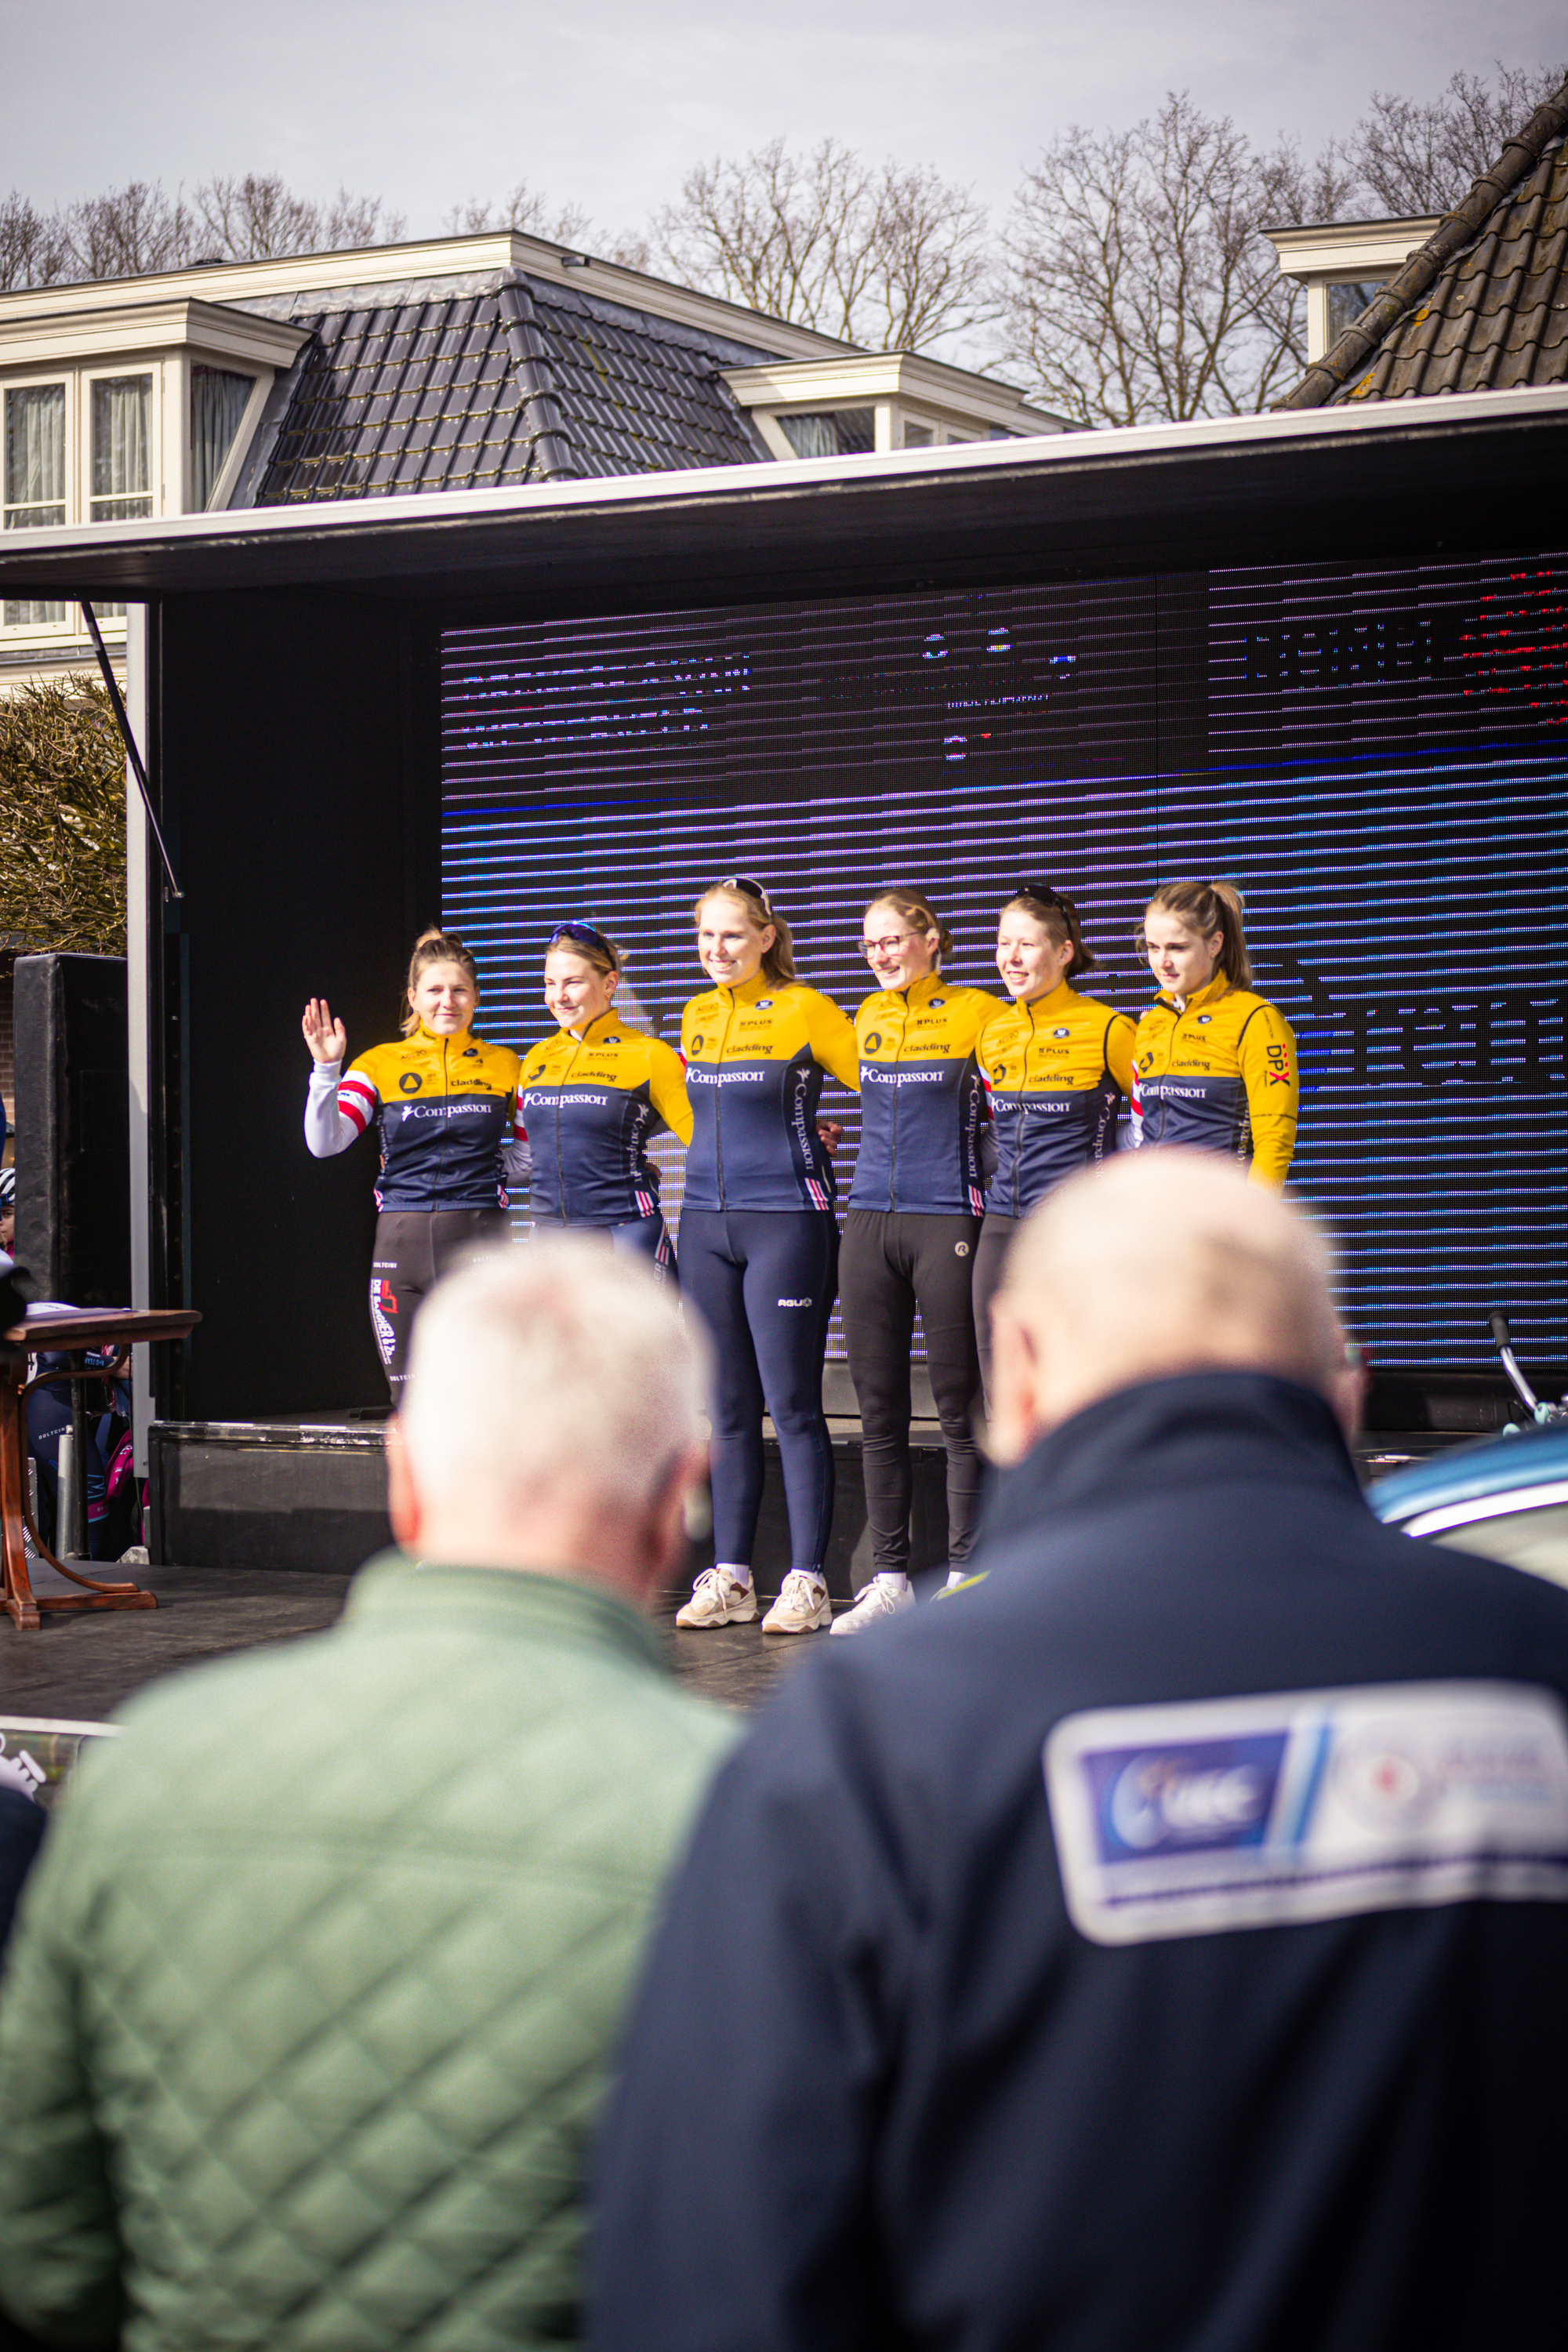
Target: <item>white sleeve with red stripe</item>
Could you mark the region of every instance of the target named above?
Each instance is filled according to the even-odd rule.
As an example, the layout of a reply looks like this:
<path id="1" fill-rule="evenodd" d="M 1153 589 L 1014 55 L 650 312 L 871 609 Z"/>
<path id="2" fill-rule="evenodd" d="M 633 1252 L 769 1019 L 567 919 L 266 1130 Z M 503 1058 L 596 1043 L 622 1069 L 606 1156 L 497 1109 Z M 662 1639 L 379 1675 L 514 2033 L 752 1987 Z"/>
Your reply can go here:
<path id="1" fill-rule="evenodd" d="M 531 1177 L 532 1155 L 524 1123 L 520 1096 L 514 1096 L 511 1131 L 501 1150 L 502 1167 L 507 1181 L 519 1187 L 527 1184 Z"/>
<path id="2" fill-rule="evenodd" d="M 375 1117 L 377 1098 L 374 1085 L 361 1073 L 353 1071 L 340 1080 L 341 1063 L 313 1062 L 304 1116 L 304 1136 L 312 1157 L 332 1157 L 355 1141 Z"/>

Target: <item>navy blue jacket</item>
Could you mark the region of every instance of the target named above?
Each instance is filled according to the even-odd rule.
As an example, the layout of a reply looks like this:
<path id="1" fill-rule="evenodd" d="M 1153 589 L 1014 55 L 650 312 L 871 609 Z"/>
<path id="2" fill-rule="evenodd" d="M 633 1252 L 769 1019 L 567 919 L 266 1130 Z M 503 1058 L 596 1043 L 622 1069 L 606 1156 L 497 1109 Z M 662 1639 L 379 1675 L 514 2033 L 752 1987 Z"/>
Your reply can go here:
<path id="1" fill-rule="evenodd" d="M 1364 1507 L 1344 1445 L 1322 1400 L 1285 1380 L 1223 1371 L 1158 1381 L 1097 1403 L 1044 1439 L 1015 1478 L 984 1583 L 816 1657 L 794 1675 L 718 1780 L 653 1950 L 604 2137 L 593 2343 L 600 2352 L 833 2352 L 899 2346 L 975 2352 L 1468 2352 L 1550 2340 L 1562 2326 L 1561 2217 L 1568 2183 L 1568 1862 L 1563 1853 L 1561 1695 L 1568 1692 L 1568 1595 L 1532 1578 L 1384 1530 Z M 1531 1899 L 1450 1899 L 1420 1864 L 1373 1909 L 1352 1869 L 1301 1870 L 1295 1901 L 1333 1880 L 1338 1914 L 1244 1926 L 1260 1806 L 1286 1787 L 1304 1856 L 1334 1807 L 1384 1856 L 1444 1825 L 1448 1771 L 1541 1797 L 1545 1853 L 1516 1862 L 1542 1882 Z M 1339 1698 L 1292 1702 L 1310 1733 L 1286 1774 L 1267 1734 L 1093 1740 L 1048 1795 L 1043 1752 L 1078 1737 L 1086 1710 L 1162 1707 L 1310 1691 Z M 1056 1825 L 1096 1771 L 1125 1842 L 1105 1880 L 1131 1907 L 1130 1940 L 1076 1926 Z M 1343 1725 L 1386 1704 L 1459 1726 L 1423 1788 L 1431 1744 Z M 1520 1740 L 1465 1741 L 1455 1684 L 1519 1716 Z M 1190 1874 L 1175 1908 L 1218 1899 L 1220 1918 L 1170 1933 L 1142 1869 Z M 1490 1850 L 1455 1867 L 1500 1868 Z"/>

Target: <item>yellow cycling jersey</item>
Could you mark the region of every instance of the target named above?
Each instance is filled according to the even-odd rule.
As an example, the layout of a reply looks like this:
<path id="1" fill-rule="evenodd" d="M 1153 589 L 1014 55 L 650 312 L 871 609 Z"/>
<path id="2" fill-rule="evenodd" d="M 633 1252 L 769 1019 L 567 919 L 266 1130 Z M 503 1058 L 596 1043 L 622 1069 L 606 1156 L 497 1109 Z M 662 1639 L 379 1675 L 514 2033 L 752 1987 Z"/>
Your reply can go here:
<path id="1" fill-rule="evenodd" d="M 646 1152 L 651 1133 L 661 1123 L 687 1145 L 691 1136 L 691 1113 L 679 1056 L 667 1043 L 626 1025 L 612 1009 L 589 1024 L 582 1039 L 564 1029 L 529 1049 L 519 1083 L 519 1112 L 532 1155 L 531 1202 L 535 1216 L 560 1223 L 609 1227 L 658 1213 L 659 1179 Z"/>
<path id="2" fill-rule="evenodd" d="M 500 1152 L 516 1140 L 516 1092 L 521 1064 L 515 1053 L 465 1032 L 452 1036 L 437 1035 L 420 1024 L 412 1036 L 374 1047 L 357 1058 L 338 1082 L 339 1112 L 361 1131 L 374 1121 L 379 1128 L 382 1162 L 375 1195 L 378 1209 L 388 1212 L 506 1206 Z"/>
<path id="3" fill-rule="evenodd" d="M 1252 1181 L 1282 1187 L 1291 1162 L 1299 1110 L 1299 1069 L 1294 1034 L 1278 1008 L 1252 991 L 1234 987 L 1221 972 L 1184 1002 L 1163 992 L 1139 1022 L 1133 1050 L 1133 1133 L 1135 1144 L 1176 1144 L 1249 1157 Z"/>
<path id="4" fill-rule="evenodd" d="M 986 1111 L 975 1050 L 977 1037 L 998 1006 L 996 998 L 931 972 L 901 990 L 878 990 L 864 1001 L 856 1017 L 863 1126 L 848 1205 L 868 1211 L 979 1215 L 985 1206 L 979 1143 Z"/>
<path id="5" fill-rule="evenodd" d="M 760 974 L 735 987 L 718 986 L 689 1000 L 683 1013 L 682 1048 L 695 1129 L 687 1164 L 686 1204 L 700 1209 L 809 1209 L 830 1213 L 836 1194 L 832 1162 L 815 1129 L 817 1103 L 825 1070 L 854 1092 L 859 1087 L 854 1029 L 840 1007 L 802 982 L 773 983 Z"/>
<path id="6" fill-rule="evenodd" d="M 1020 1218 L 1076 1168 L 1100 1158 L 1110 1140 L 1119 1100 L 1131 1090 L 1133 1021 L 1101 1002 L 1079 994 L 1064 981 L 1044 997 L 999 1008 L 982 1032 L 978 1049 L 995 1129 L 997 1164 L 984 1198 L 988 1213 Z"/>

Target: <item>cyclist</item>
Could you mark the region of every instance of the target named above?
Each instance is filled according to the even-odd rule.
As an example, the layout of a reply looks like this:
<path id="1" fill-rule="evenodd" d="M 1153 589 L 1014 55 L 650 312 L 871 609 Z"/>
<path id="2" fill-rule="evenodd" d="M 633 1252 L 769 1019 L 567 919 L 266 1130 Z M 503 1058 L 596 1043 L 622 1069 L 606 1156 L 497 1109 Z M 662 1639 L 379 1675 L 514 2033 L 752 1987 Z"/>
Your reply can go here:
<path id="1" fill-rule="evenodd" d="M 1249 1160 L 1252 1181 L 1282 1188 L 1291 1162 L 1298 1118 L 1300 1074 L 1294 1034 L 1277 1007 L 1252 990 L 1240 892 L 1230 882 L 1187 880 L 1160 887 L 1148 903 L 1140 940 L 1161 993 L 1139 1022 L 1133 1051 L 1132 1139 L 1135 1145 L 1170 1144 L 1232 1153 Z"/>
<path id="2" fill-rule="evenodd" d="M 840 1280 L 846 1340 L 862 1425 L 862 1465 L 875 1574 L 854 1608 L 833 1623 L 834 1635 L 852 1634 L 913 1604 L 910 1589 L 910 1345 L 917 1306 L 923 1328 L 931 1381 L 945 1447 L 949 1559 L 960 1575 L 973 1540 L 981 1475 L 972 1422 L 980 1385 L 972 1297 L 974 1255 L 984 1205 L 980 1148 L 986 1110 L 975 1045 L 999 1004 L 994 995 L 943 979 L 941 958 L 952 950 L 952 935 L 922 892 L 896 888 L 880 894 L 866 910 L 862 947 L 877 985 L 856 1014 L 862 1108 L 861 1137 L 843 1238 Z"/>
<path id="3" fill-rule="evenodd" d="M 620 950 L 595 927 L 580 919 L 557 924 L 546 946 L 543 991 L 545 1006 L 560 1024 L 556 1035 L 531 1048 L 523 1059 L 519 1086 L 520 1125 L 526 1130 L 531 1158 L 531 1201 L 534 1227 L 595 1231 L 647 1257 L 660 1273 L 674 1275 L 674 1255 L 659 1202 L 659 1173 L 647 1160 L 647 1142 L 660 1125 L 689 1145 L 692 1116 L 679 1057 L 668 1045 L 624 1023 L 614 1008 L 624 969 Z"/>
<path id="4" fill-rule="evenodd" d="M 837 1234 L 832 1161 L 815 1118 L 825 1071 L 853 1091 L 858 1084 L 854 1029 L 840 1008 L 796 979 L 789 926 L 754 879 L 735 875 L 707 889 L 695 907 L 699 959 L 713 985 L 686 1004 L 681 1040 L 694 1122 L 679 1236 L 682 1291 L 707 1319 L 719 1356 L 710 1442 L 715 1557 L 675 1621 L 681 1627 L 710 1627 L 757 1617 L 751 1564 L 763 1479 L 763 1417 L 765 1406 L 779 1437 L 793 1564 L 762 1627 L 768 1633 L 805 1633 L 831 1622 L 824 1564 L 833 1509 L 833 1457 L 821 1397 L 823 1356 L 837 1283 Z"/>
<path id="5" fill-rule="evenodd" d="M 987 1188 L 973 1278 L 973 1312 L 980 1360 L 987 1392 L 991 1382 L 990 1308 L 1018 1223 L 1067 1174 L 1102 1155 L 1111 1141 L 1119 1102 L 1131 1092 L 1133 1023 L 1128 1015 L 1076 991 L 1069 982 L 1094 968 L 1097 959 L 1085 942 L 1076 904 L 1047 884 L 1024 882 L 999 912 L 995 965 L 1013 1003 L 997 1011 L 982 1034 L 979 1053 L 994 1120 L 996 1162 Z"/>
<path id="6" fill-rule="evenodd" d="M 479 1244 L 505 1237 L 506 1181 L 526 1173 L 526 1146 L 517 1112 L 518 1055 L 474 1036 L 470 1026 L 480 992 L 474 960 L 458 939 L 432 928 L 416 941 L 407 976 L 402 1039 L 372 1048 L 342 1073 L 347 1034 L 325 999 L 311 999 L 301 1024 L 313 1063 L 305 1112 L 305 1139 L 313 1157 L 326 1158 L 345 1150 L 374 1123 L 382 1155 L 374 1195 L 378 1214 L 370 1284 L 371 1324 L 395 1403 L 401 1398 L 412 1321 L 421 1300 L 457 1255 Z"/>

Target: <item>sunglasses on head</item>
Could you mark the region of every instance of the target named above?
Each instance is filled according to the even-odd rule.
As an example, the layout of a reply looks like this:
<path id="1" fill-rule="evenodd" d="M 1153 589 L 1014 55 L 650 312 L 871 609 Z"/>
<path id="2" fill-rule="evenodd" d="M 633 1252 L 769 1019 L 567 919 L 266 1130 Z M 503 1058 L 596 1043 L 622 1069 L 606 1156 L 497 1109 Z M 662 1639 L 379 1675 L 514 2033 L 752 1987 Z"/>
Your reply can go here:
<path id="1" fill-rule="evenodd" d="M 1072 904 L 1052 887 L 1025 880 L 1017 885 L 1015 893 L 1016 898 L 1027 899 L 1049 908 L 1069 908 Z"/>
<path id="2" fill-rule="evenodd" d="M 756 900 L 764 910 L 771 913 L 771 907 L 767 894 L 760 883 L 748 877 L 736 875 L 722 878 L 718 887 L 724 889 L 738 891 Z"/>
<path id="3" fill-rule="evenodd" d="M 612 952 L 603 934 L 594 926 L 580 919 L 569 919 L 557 924 L 547 941 L 547 950 L 563 940 L 591 946 L 608 955 Z"/>

